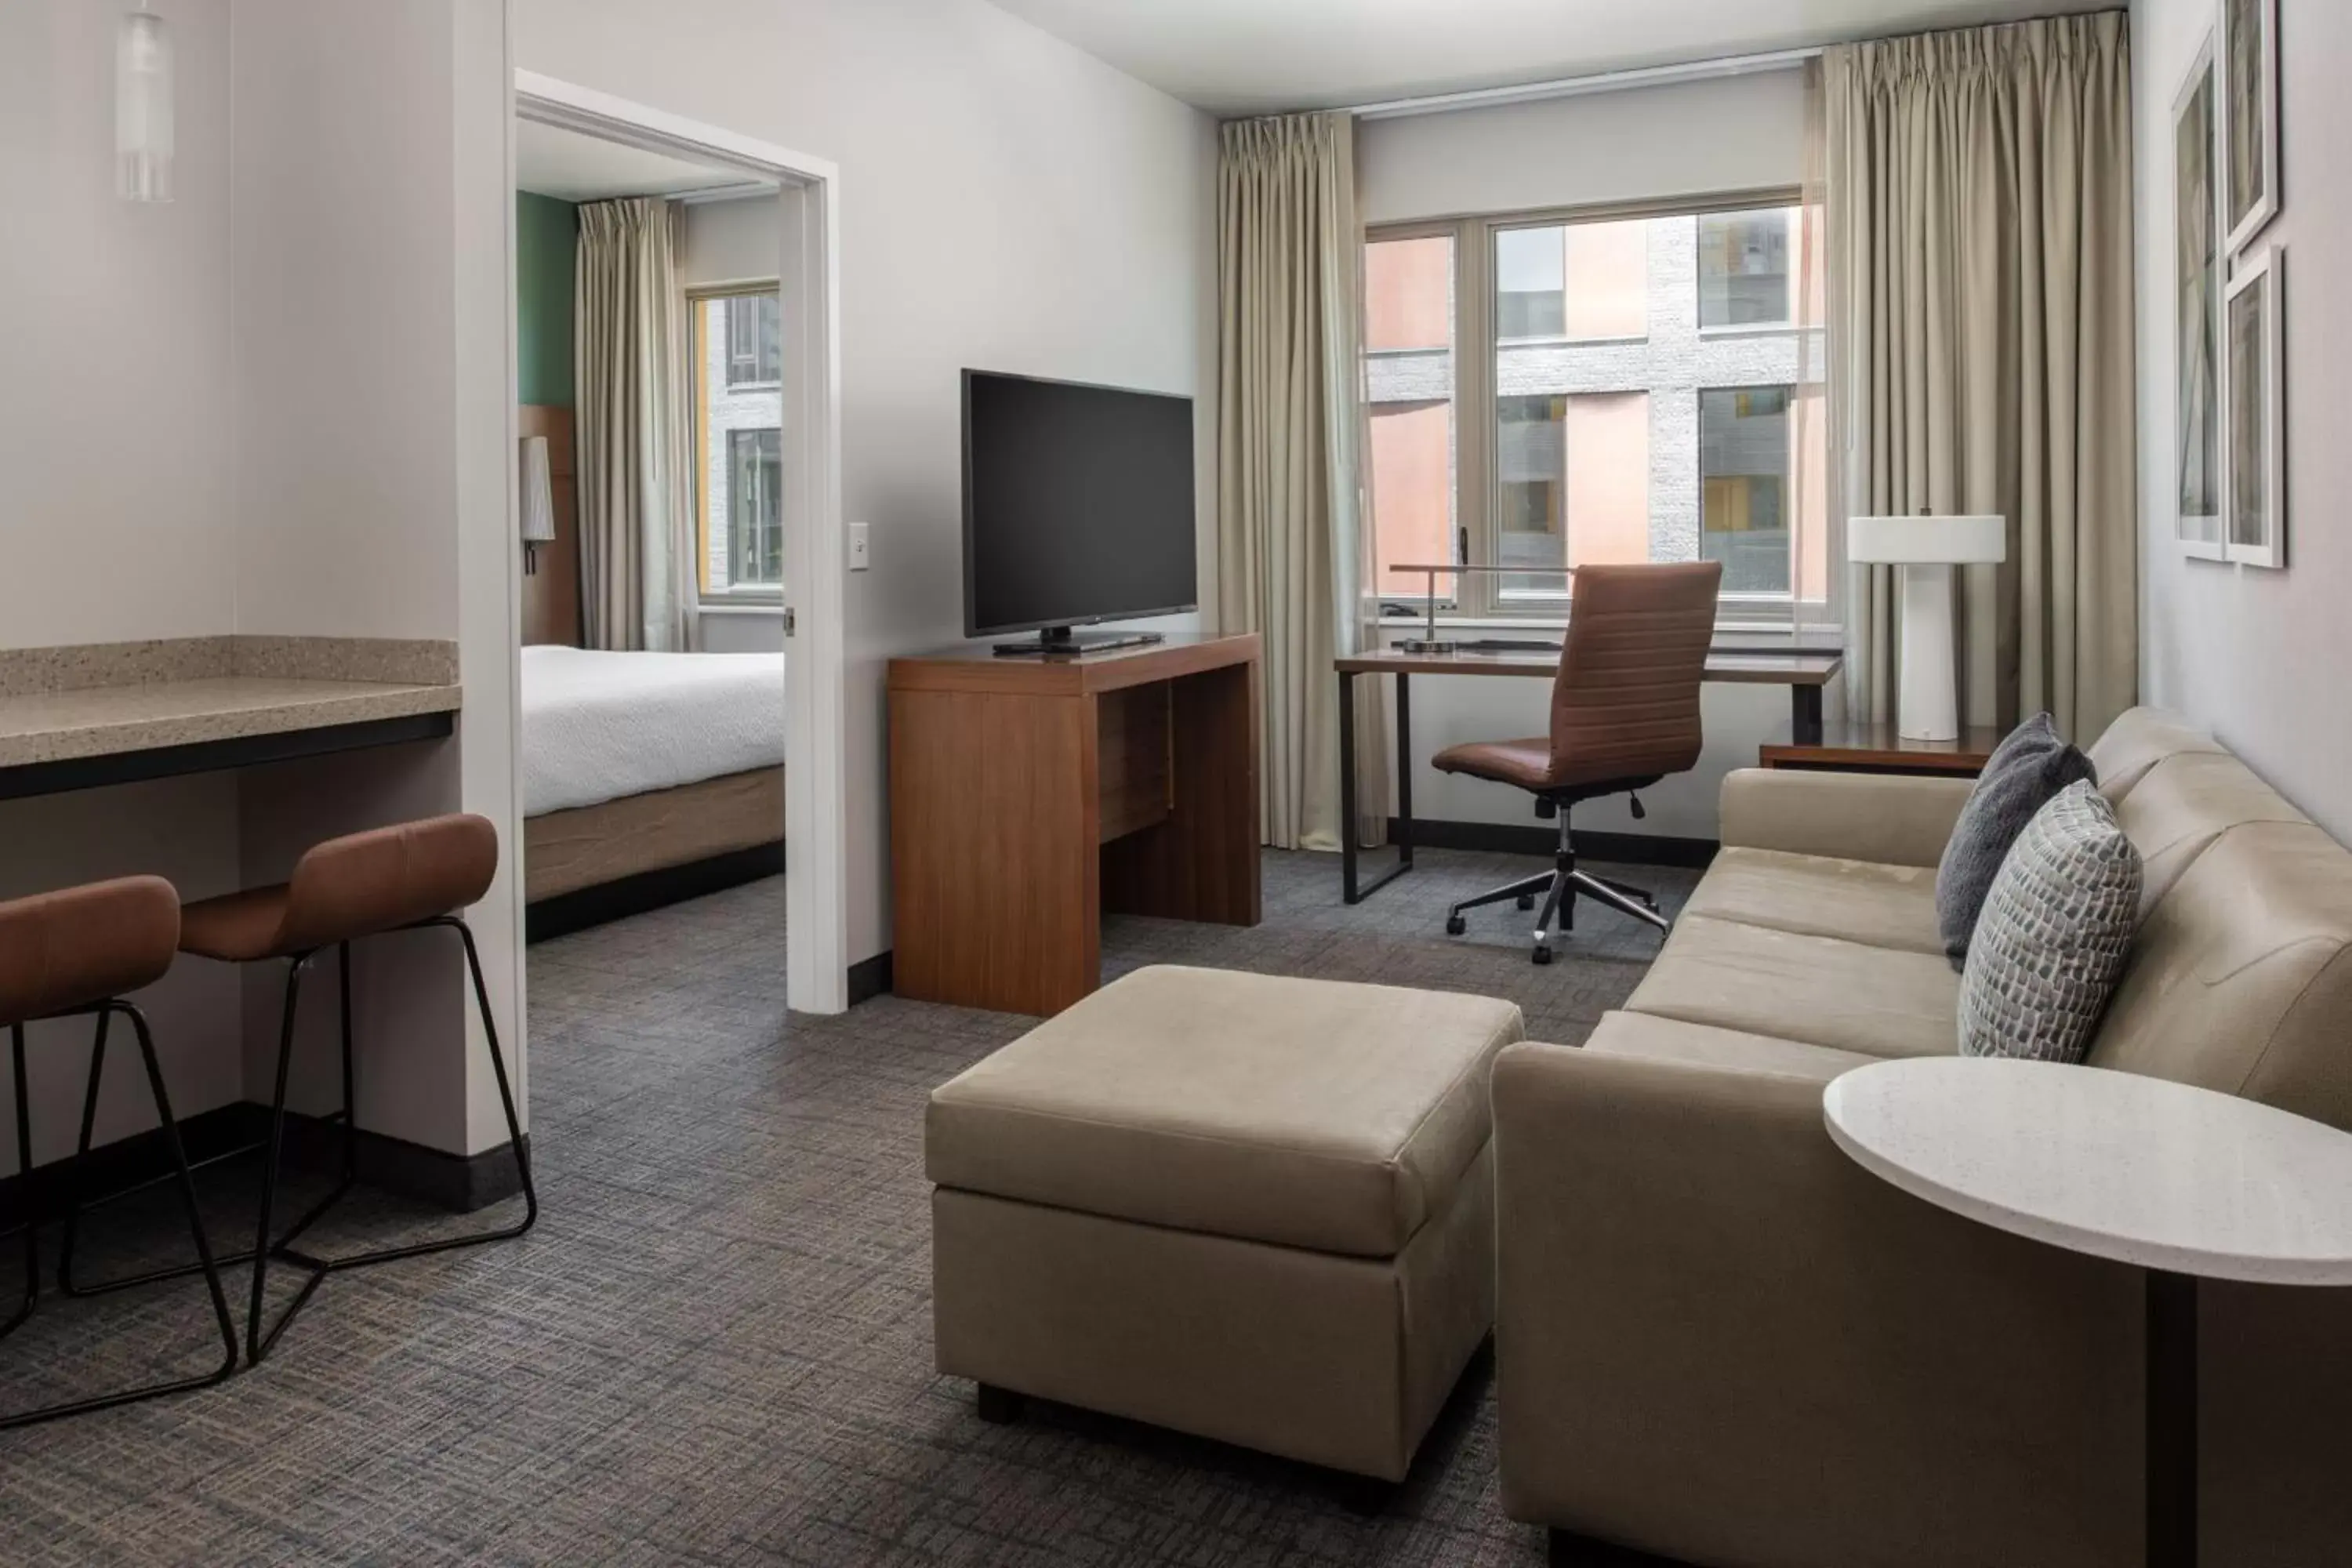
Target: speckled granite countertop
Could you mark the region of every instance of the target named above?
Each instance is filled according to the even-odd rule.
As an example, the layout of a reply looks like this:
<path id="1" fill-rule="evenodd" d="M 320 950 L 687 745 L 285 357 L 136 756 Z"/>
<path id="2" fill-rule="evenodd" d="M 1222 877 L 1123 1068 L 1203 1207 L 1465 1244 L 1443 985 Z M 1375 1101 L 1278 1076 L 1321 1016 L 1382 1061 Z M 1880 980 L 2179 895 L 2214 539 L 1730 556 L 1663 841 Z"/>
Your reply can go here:
<path id="1" fill-rule="evenodd" d="M 457 710 L 461 704 L 454 647 L 435 643 L 366 643 L 347 639 L 217 637 L 0 652 L 0 768 L 253 737 Z"/>

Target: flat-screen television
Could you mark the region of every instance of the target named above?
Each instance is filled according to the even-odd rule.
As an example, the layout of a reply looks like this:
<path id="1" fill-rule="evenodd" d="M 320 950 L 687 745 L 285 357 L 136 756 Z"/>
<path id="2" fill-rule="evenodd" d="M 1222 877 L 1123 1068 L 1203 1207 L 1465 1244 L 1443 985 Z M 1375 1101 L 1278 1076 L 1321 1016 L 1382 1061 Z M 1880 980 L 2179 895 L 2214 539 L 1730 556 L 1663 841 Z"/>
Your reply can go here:
<path id="1" fill-rule="evenodd" d="M 1072 637 L 1072 626 L 1196 609 L 1193 404 L 1186 397 L 968 370 L 962 379 L 965 627 L 968 637 L 1038 630 L 1042 637 L 1001 650 L 1055 651 L 1131 639 Z"/>

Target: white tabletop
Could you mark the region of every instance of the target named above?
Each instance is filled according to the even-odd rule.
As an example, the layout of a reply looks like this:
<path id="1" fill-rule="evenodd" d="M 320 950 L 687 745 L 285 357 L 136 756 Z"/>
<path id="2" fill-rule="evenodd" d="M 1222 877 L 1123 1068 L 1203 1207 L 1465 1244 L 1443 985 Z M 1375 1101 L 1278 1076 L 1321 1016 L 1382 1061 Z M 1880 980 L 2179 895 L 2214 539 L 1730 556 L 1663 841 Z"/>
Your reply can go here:
<path id="1" fill-rule="evenodd" d="M 1881 1062 L 1840 1076 L 1824 1089 L 1824 1121 L 1836 1143 L 1866 1169 L 1909 1194 L 1990 1226 L 2095 1257 L 2193 1276 L 2276 1284 L 2352 1286 L 2352 1134 L 2247 1100 L 2139 1075 L 2028 1060 L 1938 1058 Z"/>

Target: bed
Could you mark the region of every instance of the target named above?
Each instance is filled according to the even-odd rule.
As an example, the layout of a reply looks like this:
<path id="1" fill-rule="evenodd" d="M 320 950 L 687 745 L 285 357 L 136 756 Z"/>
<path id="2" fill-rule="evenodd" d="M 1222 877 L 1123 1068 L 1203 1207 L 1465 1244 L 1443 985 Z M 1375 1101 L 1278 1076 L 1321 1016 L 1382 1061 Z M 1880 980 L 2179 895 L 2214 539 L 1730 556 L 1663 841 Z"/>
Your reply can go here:
<path id="1" fill-rule="evenodd" d="M 784 727 L 782 654 L 689 654 L 594 651 L 558 646 L 528 646 L 521 650 L 520 680 L 527 932 L 534 940 L 779 870 L 782 867 Z"/>

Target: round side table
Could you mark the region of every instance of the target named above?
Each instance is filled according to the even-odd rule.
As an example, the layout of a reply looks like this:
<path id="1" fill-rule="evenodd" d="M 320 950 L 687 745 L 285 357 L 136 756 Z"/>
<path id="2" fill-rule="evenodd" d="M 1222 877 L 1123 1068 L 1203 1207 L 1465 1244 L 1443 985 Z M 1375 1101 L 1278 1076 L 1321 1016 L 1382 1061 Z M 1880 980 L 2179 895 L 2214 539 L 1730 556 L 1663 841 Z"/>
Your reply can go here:
<path id="1" fill-rule="evenodd" d="M 2147 1560 L 2152 1568 L 2193 1568 L 2197 1555 L 2197 1280 L 2210 1279 L 2281 1285 L 2352 1287 L 2352 1134 L 2251 1100 L 2139 1075 L 2028 1060 L 1938 1058 L 1882 1062 L 1839 1076 L 1824 1090 L 1824 1120 L 1832 1141 L 1865 1169 L 1907 1193 L 1967 1217 L 2021 1237 L 2147 1270 Z"/>

